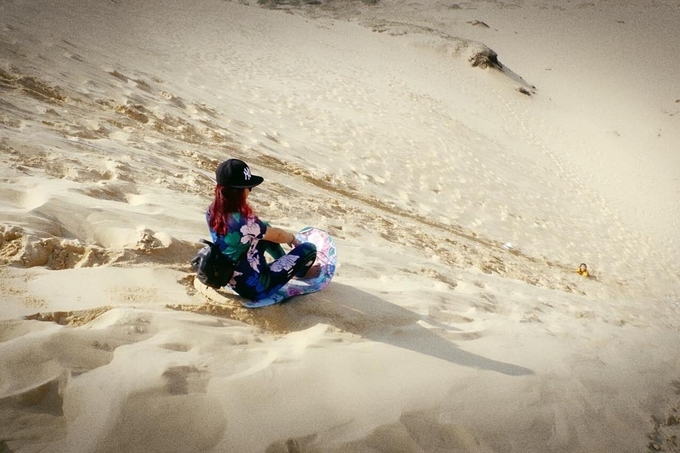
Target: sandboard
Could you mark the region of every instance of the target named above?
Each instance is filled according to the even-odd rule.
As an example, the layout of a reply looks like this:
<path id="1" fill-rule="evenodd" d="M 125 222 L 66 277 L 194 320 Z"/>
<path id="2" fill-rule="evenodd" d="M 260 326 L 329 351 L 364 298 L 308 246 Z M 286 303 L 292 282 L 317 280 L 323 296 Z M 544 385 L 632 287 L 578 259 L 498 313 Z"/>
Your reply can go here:
<path id="1" fill-rule="evenodd" d="M 203 295 L 216 302 L 227 302 L 231 300 L 237 300 L 243 306 L 249 308 L 259 308 L 277 304 L 296 296 L 317 292 L 329 285 L 336 269 L 337 255 L 335 244 L 332 238 L 326 231 L 312 227 L 304 227 L 295 237 L 301 242 L 310 242 L 315 244 L 317 248 L 317 257 L 315 263 L 321 266 L 320 272 L 317 277 L 309 279 L 292 279 L 288 283 L 268 297 L 254 301 L 243 298 L 236 293 L 228 286 L 215 290 L 206 286 L 195 280 L 194 285 Z"/>

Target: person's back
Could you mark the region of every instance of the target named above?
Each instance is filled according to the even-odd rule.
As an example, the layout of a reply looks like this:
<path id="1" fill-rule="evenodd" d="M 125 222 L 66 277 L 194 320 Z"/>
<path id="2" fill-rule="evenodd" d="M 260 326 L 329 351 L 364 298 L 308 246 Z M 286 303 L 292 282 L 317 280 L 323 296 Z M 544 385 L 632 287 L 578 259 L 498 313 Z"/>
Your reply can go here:
<path id="1" fill-rule="evenodd" d="M 293 277 L 307 277 L 314 272 L 312 267 L 316 258 L 316 247 L 311 243 L 300 244 L 293 234 L 272 226 L 258 218 L 246 200 L 252 189 L 264 181 L 263 177 L 252 175 L 246 163 L 237 159 L 230 159 L 217 166 L 215 196 L 206 214 L 206 218 L 213 241 L 234 263 L 234 274 L 229 284 L 241 296 L 254 300 L 266 297 L 282 287 Z M 294 248 L 287 255 L 280 245 L 285 243 Z M 265 253 L 271 255 L 274 261 L 268 264 Z"/>

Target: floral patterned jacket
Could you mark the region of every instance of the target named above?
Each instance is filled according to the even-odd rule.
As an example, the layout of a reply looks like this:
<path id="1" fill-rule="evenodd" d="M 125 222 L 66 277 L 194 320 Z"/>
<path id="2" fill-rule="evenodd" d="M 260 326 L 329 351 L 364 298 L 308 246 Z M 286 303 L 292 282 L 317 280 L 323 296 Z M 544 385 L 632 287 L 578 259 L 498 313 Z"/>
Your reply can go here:
<path id="1" fill-rule="evenodd" d="M 271 271 L 279 271 L 279 267 L 294 264 L 286 262 L 284 250 L 279 246 L 263 239 L 269 224 L 255 216 L 245 217 L 238 213 L 233 213 L 228 216 L 226 235 L 219 234 L 209 226 L 210 233 L 213 241 L 225 255 L 229 257 L 235 264 L 235 271 L 229 286 L 237 289 L 245 286 L 259 294 L 265 292 L 270 285 L 270 267 L 265 256 L 266 251 L 276 260 L 272 265 Z M 206 220 L 210 226 L 209 212 L 206 212 Z M 294 260 L 298 258 L 294 257 L 290 258 Z"/>

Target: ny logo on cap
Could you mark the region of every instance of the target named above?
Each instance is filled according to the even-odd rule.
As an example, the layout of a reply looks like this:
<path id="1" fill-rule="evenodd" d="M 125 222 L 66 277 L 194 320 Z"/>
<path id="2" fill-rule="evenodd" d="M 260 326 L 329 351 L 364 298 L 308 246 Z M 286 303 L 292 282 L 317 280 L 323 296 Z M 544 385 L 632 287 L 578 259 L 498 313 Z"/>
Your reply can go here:
<path id="1" fill-rule="evenodd" d="M 249 167 L 245 167 L 244 170 L 244 177 L 246 181 L 249 181 L 251 178 L 251 173 Z"/>

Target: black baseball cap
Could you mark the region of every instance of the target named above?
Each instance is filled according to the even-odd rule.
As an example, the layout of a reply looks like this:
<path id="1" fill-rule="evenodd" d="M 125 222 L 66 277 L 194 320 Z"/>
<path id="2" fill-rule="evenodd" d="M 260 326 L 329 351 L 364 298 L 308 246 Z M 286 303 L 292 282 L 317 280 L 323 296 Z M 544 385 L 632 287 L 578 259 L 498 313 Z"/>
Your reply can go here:
<path id="1" fill-rule="evenodd" d="M 262 183 L 264 179 L 260 176 L 252 175 L 250 169 L 246 163 L 238 159 L 230 159 L 223 162 L 216 168 L 216 181 L 218 185 L 236 188 L 252 188 Z"/>

